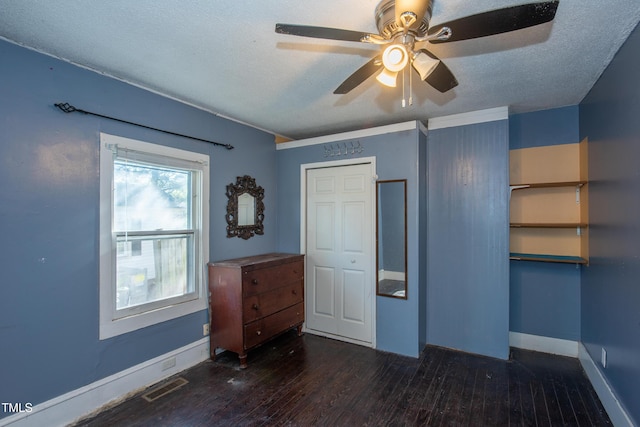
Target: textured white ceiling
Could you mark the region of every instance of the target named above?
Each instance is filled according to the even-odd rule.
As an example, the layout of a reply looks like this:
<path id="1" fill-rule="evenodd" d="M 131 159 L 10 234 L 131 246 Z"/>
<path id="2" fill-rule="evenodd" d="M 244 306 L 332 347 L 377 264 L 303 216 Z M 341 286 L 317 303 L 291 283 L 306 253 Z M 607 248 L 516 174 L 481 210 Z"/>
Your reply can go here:
<path id="1" fill-rule="evenodd" d="M 371 78 L 346 95 L 334 95 L 332 91 L 353 72 L 377 53 L 379 48 L 374 45 L 297 37 L 274 33 L 276 22 L 331 27 L 377 33 L 373 14 L 378 0 L 324 1 L 281 0 L 239 1 L 200 0 L 55 0 L 0 0 L 0 37 L 268 131 L 296 139 L 417 119 L 425 122 L 428 118 L 501 106 L 509 106 L 511 112 L 525 112 L 577 104 L 582 100 L 640 19 L 640 2 L 636 0 L 560 0 L 555 21 L 515 32 L 479 39 L 430 46 L 430 50 L 444 61 L 459 81 L 459 86 L 443 95 L 415 78 L 413 83 L 413 105 L 401 108 L 402 88 L 385 88 Z M 529 2 L 521 0 L 434 0 L 432 25 L 473 14 Z"/>

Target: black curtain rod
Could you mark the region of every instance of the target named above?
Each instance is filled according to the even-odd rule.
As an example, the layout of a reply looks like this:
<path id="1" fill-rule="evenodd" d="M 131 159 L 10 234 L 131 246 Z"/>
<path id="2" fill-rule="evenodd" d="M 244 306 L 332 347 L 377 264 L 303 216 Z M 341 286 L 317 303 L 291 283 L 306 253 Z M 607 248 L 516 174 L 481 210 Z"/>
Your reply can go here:
<path id="1" fill-rule="evenodd" d="M 188 138 L 194 140 L 210 143 L 214 145 L 224 147 L 230 150 L 235 147 L 230 144 L 224 144 L 212 141 L 199 138 L 177 133 L 156 128 L 152 127 L 107 116 L 79 109 L 67 103 L 55 103 L 55 107 L 66 113 L 78 112 L 120 122 L 152 130 L 157 131 L 176 136 Z"/>

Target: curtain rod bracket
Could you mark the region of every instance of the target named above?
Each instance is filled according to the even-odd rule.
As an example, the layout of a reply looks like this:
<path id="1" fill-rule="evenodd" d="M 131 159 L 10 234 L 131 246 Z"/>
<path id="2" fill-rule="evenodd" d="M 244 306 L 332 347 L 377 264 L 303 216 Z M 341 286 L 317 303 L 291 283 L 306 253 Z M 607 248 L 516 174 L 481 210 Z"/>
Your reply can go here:
<path id="1" fill-rule="evenodd" d="M 187 138 L 194 140 L 210 143 L 214 145 L 224 147 L 230 150 L 234 148 L 234 146 L 230 144 L 224 144 L 212 141 L 199 138 L 177 133 L 156 128 L 107 116 L 79 109 L 73 106 L 68 103 L 56 103 L 53 105 L 65 113 L 70 113 L 77 112 L 89 115 L 91 115 L 132 125 L 152 130 L 157 131 L 176 136 Z"/>

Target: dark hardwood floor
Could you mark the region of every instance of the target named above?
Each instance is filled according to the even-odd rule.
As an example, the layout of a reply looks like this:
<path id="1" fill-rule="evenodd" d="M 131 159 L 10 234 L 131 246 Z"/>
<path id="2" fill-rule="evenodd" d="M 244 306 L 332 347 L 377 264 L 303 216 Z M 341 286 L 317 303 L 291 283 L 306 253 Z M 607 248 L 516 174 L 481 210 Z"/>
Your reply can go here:
<path id="1" fill-rule="evenodd" d="M 213 361 L 207 361 L 177 375 L 190 381 L 177 390 L 152 402 L 146 401 L 139 395 L 78 424 L 84 426 L 253 426 L 289 425 L 294 426 L 324 425 L 331 426 L 439 426 L 557 426 L 564 425 L 587 426 L 611 425 L 602 405 L 576 359 L 514 349 L 508 362 L 435 347 L 427 347 L 418 360 L 307 334 L 301 337 L 290 331 L 266 345 L 249 353 L 247 370 L 239 370 L 236 354 L 224 352 Z"/>

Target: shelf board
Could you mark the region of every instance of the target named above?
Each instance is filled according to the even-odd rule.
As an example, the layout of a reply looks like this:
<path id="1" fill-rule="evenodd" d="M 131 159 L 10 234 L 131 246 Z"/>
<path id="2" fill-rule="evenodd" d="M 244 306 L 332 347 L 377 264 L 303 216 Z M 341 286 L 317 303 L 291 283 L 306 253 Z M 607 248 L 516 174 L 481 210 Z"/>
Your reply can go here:
<path id="1" fill-rule="evenodd" d="M 535 183 L 528 183 L 514 184 L 510 184 L 510 188 L 513 190 L 523 189 L 530 188 L 543 188 L 558 187 L 581 186 L 587 184 L 587 181 L 565 181 L 563 182 L 557 182 Z"/>
<path id="2" fill-rule="evenodd" d="M 584 223 L 510 223 L 510 227 L 515 228 L 579 228 L 588 227 L 588 224 Z"/>
<path id="3" fill-rule="evenodd" d="M 547 262 L 563 263 L 580 264 L 586 264 L 589 262 L 584 258 L 576 256 L 564 256 L 545 254 L 514 253 L 512 252 L 509 257 L 510 260 L 534 261 Z"/>

